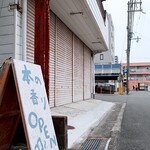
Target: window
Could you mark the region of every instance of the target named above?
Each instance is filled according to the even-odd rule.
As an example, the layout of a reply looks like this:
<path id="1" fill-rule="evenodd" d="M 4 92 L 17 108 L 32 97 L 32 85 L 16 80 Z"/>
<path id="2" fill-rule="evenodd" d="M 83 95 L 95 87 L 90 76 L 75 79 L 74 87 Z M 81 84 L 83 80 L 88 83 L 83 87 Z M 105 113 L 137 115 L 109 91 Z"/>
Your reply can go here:
<path id="1" fill-rule="evenodd" d="M 104 59 L 104 55 L 102 54 L 100 54 L 100 60 L 103 60 Z"/>

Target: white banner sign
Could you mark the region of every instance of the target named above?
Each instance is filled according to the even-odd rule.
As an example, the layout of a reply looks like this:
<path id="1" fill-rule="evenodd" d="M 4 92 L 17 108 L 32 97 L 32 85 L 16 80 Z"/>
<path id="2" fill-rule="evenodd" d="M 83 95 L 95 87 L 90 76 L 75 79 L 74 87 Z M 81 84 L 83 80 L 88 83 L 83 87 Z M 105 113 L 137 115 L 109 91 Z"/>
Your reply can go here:
<path id="1" fill-rule="evenodd" d="M 53 125 L 51 114 L 49 106 L 46 92 L 43 78 L 41 68 L 39 65 L 32 64 L 17 60 L 14 60 L 14 68 L 15 68 L 14 72 L 16 77 L 16 81 L 18 86 L 19 91 L 19 97 L 20 95 L 19 102 L 22 108 L 21 112 L 23 116 L 23 122 L 26 127 L 27 136 L 30 147 L 31 150 L 58 150 L 58 146 L 56 137 Z"/>

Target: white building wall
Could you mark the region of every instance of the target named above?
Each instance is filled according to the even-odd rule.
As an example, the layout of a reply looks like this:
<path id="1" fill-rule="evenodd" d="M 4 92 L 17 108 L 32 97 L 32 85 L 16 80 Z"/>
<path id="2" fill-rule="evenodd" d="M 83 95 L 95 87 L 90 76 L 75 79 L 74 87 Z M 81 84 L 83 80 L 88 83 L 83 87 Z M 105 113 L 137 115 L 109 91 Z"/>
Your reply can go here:
<path id="1" fill-rule="evenodd" d="M 0 0 L 0 65 L 2 64 L 4 60 L 10 57 L 14 57 L 13 45 L 14 41 L 14 13 L 13 11 L 9 11 L 8 8 L 9 3 L 13 2 L 15 0 Z"/>
<path id="2" fill-rule="evenodd" d="M 108 20 L 109 24 L 109 49 L 110 55 L 109 53 L 110 57 L 111 63 L 115 63 L 115 44 L 114 31 L 114 27 L 111 15 L 109 14 L 107 15 L 108 17 L 109 22 Z"/>
<path id="3" fill-rule="evenodd" d="M 0 0 L 0 66 L 4 61 L 4 60 L 10 57 L 18 59 L 19 59 L 23 58 L 21 56 L 22 47 L 21 49 L 22 44 L 21 34 L 21 13 L 16 10 L 16 14 L 15 13 L 15 10 L 10 10 L 10 9 L 9 5 L 14 3 L 14 0 Z M 16 17 L 17 29 L 15 26 L 15 15 L 16 15 Z"/>
<path id="4" fill-rule="evenodd" d="M 115 58 L 114 49 L 115 45 L 114 40 L 114 29 L 113 22 L 111 17 L 112 16 L 108 14 L 107 16 L 108 20 L 108 26 L 109 32 L 108 30 L 109 43 L 109 47 L 108 51 L 96 54 L 95 57 L 95 62 L 94 60 L 95 64 L 96 64 L 115 63 Z M 100 55 L 103 55 L 103 59 L 102 60 Z"/>
<path id="5" fill-rule="evenodd" d="M 96 0 L 87 0 L 87 2 L 91 10 L 96 22 L 97 22 L 100 32 L 101 30 L 102 36 L 108 48 L 109 43 L 108 30 L 108 24 L 107 15 L 106 18 L 105 23 L 102 17 L 102 15 L 99 9 L 100 9 L 98 5 Z"/>

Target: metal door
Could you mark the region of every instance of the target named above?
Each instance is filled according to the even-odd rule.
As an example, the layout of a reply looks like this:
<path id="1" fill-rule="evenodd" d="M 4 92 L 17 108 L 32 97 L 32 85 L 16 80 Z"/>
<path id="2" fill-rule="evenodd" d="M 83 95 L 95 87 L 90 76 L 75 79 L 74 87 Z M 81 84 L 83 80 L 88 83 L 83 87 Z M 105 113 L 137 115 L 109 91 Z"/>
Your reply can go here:
<path id="1" fill-rule="evenodd" d="M 49 98 L 50 103 L 50 107 L 54 107 L 55 105 L 55 101 L 54 103 L 55 99 L 55 61 L 56 63 L 55 58 L 56 42 L 56 17 L 54 13 L 50 12 L 50 54 L 49 52 L 50 56 L 49 67 L 50 67 L 49 69 L 50 81 L 49 90 L 49 94 L 50 100 Z"/>
<path id="2" fill-rule="evenodd" d="M 79 38 L 74 35 L 73 42 L 74 40 L 73 44 L 74 42 L 73 47 L 73 54 L 74 60 L 73 65 L 74 63 L 73 68 L 74 72 L 73 79 L 73 101 L 79 101 L 83 100 L 83 43 Z"/>
<path id="3" fill-rule="evenodd" d="M 34 34 L 35 18 L 35 0 L 28 0 L 27 3 L 27 47 L 26 58 L 27 62 L 35 63 L 34 62 Z"/>
<path id="4" fill-rule="evenodd" d="M 56 59 L 56 79 L 55 96 L 55 100 L 56 106 L 62 105 L 64 104 L 71 103 L 72 101 L 72 64 L 73 60 L 72 56 L 72 46 L 73 42 L 72 37 L 72 33 L 68 28 L 62 21 L 57 18 L 56 21 Z"/>
<path id="5" fill-rule="evenodd" d="M 91 98 L 91 50 L 87 47 L 84 45 L 84 99 L 88 99 Z"/>

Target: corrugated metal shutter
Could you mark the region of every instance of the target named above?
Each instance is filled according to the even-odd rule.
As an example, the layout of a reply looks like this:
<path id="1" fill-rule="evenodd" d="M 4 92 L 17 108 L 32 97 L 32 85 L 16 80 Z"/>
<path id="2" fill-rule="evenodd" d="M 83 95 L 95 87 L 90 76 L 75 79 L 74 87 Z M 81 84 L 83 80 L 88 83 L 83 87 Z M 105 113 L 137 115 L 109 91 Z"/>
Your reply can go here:
<path id="1" fill-rule="evenodd" d="M 84 99 L 88 99 L 91 98 L 91 53 L 90 49 L 85 46 L 84 47 Z"/>
<path id="2" fill-rule="evenodd" d="M 56 100 L 56 106 L 62 105 L 64 104 L 71 103 L 72 101 L 72 42 L 72 32 L 64 25 L 65 24 L 58 19 L 56 21 L 57 30 L 56 43 L 56 96 L 55 94 Z"/>
<path id="3" fill-rule="evenodd" d="M 35 0 L 28 0 L 27 3 L 27 47 L 26 58 L 27 62 L 35 63 L 34 62 L 34 34 L 35 18 Z"/>
<path id="4" fill-rule="evenodd" d="M 73 96 L 73 101 L 78 101 L 83 100 L 83 44 L 81 40 L 74 35 L 74 51 L 73 49 L 74 53 L 74 81 L 73 79 L 74 83 L 74 87 L 73 85 L 74 90 L 73 93 L 74 91 Z"/>
<path id="5" fill-rule="evenodd" d="M 55 57 L 56 41 L 56 15 L 55 17 L 54 13 L 50 12 L 50 59 L 49 63 L 50 69 L 49 68 L 50 74 L 50 83 L 49 88 L 50 86 L 49 90 L 50 102 L 50 107 L 54 107 L 55 106 L 54 102 L 55 98 Z"/>

